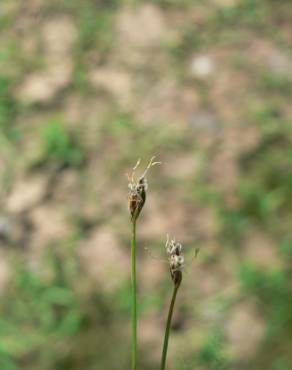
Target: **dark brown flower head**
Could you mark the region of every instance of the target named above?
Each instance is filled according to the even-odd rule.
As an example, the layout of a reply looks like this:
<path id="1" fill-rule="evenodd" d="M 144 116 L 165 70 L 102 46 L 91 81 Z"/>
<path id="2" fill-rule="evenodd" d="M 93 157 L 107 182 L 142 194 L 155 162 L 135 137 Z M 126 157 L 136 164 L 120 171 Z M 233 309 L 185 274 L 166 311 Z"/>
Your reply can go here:
<path id="1" fill-rule="evenodd" d="M 173 239 L 169 240 L 169 236 L 167 235 L 166 245 L 165 245 L 168 256 L 171 277 L 174 283 L 177 288 L 179 286 L 182 280 L 182 272 L 184 265 L 184 257 L 182 253 L 182 245 Z"/>
<path id="2" fill-rule="evenodd" d="M 134 177 L 135 176 L 135 172 L 138 167 L 140 163 L 140 158 L 137 162 L 133 169 L 131 176 L 132 177 L 128 176 L 129 182 L 129 189 L 130 189 L 128 197 L 128 204 L 131 216 L 131 221 L 136 221 L 145 203 L 146 199 L 146 193 L 148 186 L 147 182 L 146 175 L 148 171 L 153 165 L 160 164 L 160 162 L 154 162 L 154 157 L 152 157 L 143 174 L 139 178 L 137 182 Z"/>

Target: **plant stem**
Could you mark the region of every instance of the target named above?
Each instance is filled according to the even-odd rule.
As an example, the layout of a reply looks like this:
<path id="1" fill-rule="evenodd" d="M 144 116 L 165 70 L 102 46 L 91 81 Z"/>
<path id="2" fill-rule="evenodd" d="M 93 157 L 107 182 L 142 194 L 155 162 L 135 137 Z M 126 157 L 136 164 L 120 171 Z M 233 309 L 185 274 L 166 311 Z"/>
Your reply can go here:
<path id="1" fill-rule="evenodd" d="M 132 301 L 131 305 L 132 309 L 132 370 L 137 370 L 137 294 L 136 271 L 136 220 L 132 220 L 132 229 L 131 252 L 131 277 Z"/>
<path id="2" fill-rule="evenodd" d="M 173 312 L 174 304 L 175 304 L 176 296 L 178 291 L 179 285 L 174 285 L 174 288 L 172 297 L 169 309 L 165 332 L 163 348 L 162 354 L 161 365 L 161 370 L 165 370 L 167 353 L 168 347 L 168 343 L 170 330 Z"/>

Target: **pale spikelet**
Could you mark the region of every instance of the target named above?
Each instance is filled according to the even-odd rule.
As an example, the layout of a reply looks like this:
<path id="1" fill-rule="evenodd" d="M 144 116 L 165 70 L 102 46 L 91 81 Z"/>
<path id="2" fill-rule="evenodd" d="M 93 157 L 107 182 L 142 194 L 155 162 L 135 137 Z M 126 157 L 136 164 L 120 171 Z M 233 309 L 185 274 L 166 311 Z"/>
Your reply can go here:
<path id="1" fill-rule="evenodd" d="M 169 266 L 170 268 L 171 277 L 173 281 L 176 286 L 179 286 L 182 280 L 182 271 L 184 267 L 184 257 L 182 253 L 182 245 L 179 243 L 174 240 L 176 239 L 169 239 L 169 235 L 167 235 L 166 245 L 165 243 L 166 252 L 168 255 Z"/>

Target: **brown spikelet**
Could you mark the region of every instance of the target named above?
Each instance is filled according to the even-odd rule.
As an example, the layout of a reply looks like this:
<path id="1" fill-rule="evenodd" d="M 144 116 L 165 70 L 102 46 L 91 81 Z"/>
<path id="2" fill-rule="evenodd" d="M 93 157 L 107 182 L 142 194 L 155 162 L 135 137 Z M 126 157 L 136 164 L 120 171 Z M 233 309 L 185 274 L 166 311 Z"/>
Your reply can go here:
<path id="1" fill-rule="evenodd" d="M 128 206 L 131 216 L 131 221 L 136 221 L 145 203 L 146 199 L 146 193 L 148 185 L 147 184 L 146 175 L 148 171 L 153 165 L 160 164 L 160 162 L 155 162 L 153 161 L 155 157 L 152 157 L 141 177 L 137 182 L 134 178 L 135 172 L 140 163 L 140 158 L 137 162 L 133 169 L 131 177 L 128 176 L 129 180 L 129 189 L 130 189 L 128 197 Z"/>

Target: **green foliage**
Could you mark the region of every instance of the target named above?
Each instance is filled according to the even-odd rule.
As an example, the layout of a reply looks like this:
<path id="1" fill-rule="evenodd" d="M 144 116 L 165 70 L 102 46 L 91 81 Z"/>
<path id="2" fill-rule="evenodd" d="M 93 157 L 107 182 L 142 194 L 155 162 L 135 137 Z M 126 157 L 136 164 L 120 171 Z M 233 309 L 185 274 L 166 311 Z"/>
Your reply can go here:
<path id="1" fill-rule="evenodd" d="M 269 366 L 273 365 L 272 369 L 276 369 L 281 365 L 278 359 L 282 359 L 281 366 L 285 368 L 285 364 L 291 363 L 292 357 L 288 346 L 284 345 L 279 345 L 279 337 L 285 344 L 285 340 L 288 341 L 292 334 L 292 315 L 291 311 L 292 297 L 292 291 L 291 284 L 292 272 L 290 267 L 283 269 L 276 269 L 269 271 L 264 271 L 259 269 L 255 266 L 243 264 L 240 274 L 241 281 L 246 292 L 254 295 L 259 304 L 259 309 L 262 315 L 265 316 L 268 324 L 267 336 L 263 344 L 262 351 L 259 352 L 256 360 L 263 366 Z"/>
<path id="2" fill-rule="evenodd" d="M 54 264 L 51 278 L 47 279 L 39 274 L 23 267 L 18 267 L 6 301 L 2 303 L 0 307 L 1 313 L 0 328 L 1 326 L 0 347 L 5 354 L 9 363 L 17 365 L 20 359 L 32 354 L 52 345 L 54 341 L 58 342 L 59 338 L 72 336 L 80 329 L 81 321 L 80 310 L 76 300 L 76 296 L 69 285 L 62 278 L 59 269 L 58 262 L 54 257 Z M 42 361 L 40 353 L 36 357 L 38 361 Z"/>
<path id="3" fill-rule="evenodd" d="M 267 71 L 263 73 L 260 73 L 259 80 L 258 84 L 260 89 L 265 92 L 284 95 L 287 97 L 292 95 L 292 85 L 291 80 L 286 74 L 276 73 L 271 73 L 271 71 Z"/>
<path id="4" fill-rule="evenodd" d="M 240 193 L 242 201 L 241 211 L 245 216 L 254 220 L 268 227 L 271 231 L 275 229 L 284 231 L 290 235 L 290 231 L 287 227 L 286 221 L 292 214 L 292 208 L 291 203 L 286 200 L 291 199 L 292 193 L 292 173 L 290 169 L 292 165 L 291 138 L 291 134 L 289 126 L 285 130 L 285 125 L 279 130 L 271 130 L 266 133 L 256 149 L 243 157 L 241 163 L 243 169 L 248 176 L 245 177 L 240 185 Z"/>
<path id="5" fill-rule="evenodd" d="M 155 4 L 159 4 L 160 6 L 167 7 L 187 9 L 193 5 L 200 2 L 200 0 L 150 0 Z"/>
<path id="6" fill-rule="evenodd" d="M 100 1 L 95 2 L 91 1 L 85 1 L 81 6 L 78 0 L 74 8 L 74 12 L 78 17 L 79 32 L 78 35 L 77 44 L 75 48 L 75 73 L 74 78 L 75 86 L 86 92 L 89 88 L 87 74 L 87 69 L 88 59 L 93 49 L 98 49 L 101 56 L 105 58 L 113 44 L 113 37 L 112 22 L 116 6 L 117 6 L 116 1 L 110 1 L 106 2 Z"/>
<path id="7" fill-rule="evenodd" d="M 0 365 L 1 369 L 10 370 L 18 370 L 20 369 L 8 355 L 0 350 Z"/>
<path id="8" fill-rule="evenodd" d="M 215 370 L 223 370 L 228 368 L 228 362 L 226 357 L 224 353 L 224 340 L 220 331 L 214 330 L 208 337 L 196 356 L 198 364 L 204 368 L 202 369 Z"/>
<path id="9" fill-rule="evenodd" d="M 71 133 L 67 131 L 64 125 L 61 121 L 57 120 L 53 120 L 46 123 L 42 130 L 42 134 L 44 153 L 44 160 L 51 162 L 56 163 L 61 166 L 78 166 L 82 164 L 85 158 L 83 151 L 80 146 L 75 136 Z"/>
<path id="10" fill-rule="evenodd" d="M 15 126 L 15 122 L 18 110 L 18 105 L 15 99 L 12 94 L 12 81 L 8 78 L 0 75 L 0 132 L 7 138 L 11 140 L 17 138 L 17 132 Z"/>
<path id="11" fill-rule="evenodd" d="M 92 291 L 85 299 L 82 292 L 76 289 L 76 269 L 68 275 L 67 262 L 56 255 L 52 255 L 47 266 L 48 276 L 44 276 L 23 266 L 18 268 L 5 302 L 1 301 L 0 310 L 1 315 L 0 326 L 0 349 L 2 353 L 0 363 L 4 365 L 0 368 L 5 370 L 28 369 L 80 369 L 80 363 L 88 369 L 93 369 L 97 361 L 103 368 L 103 361 L 108 361 L 105 355 L 97 349 L 105 347 L 102 343 L 106 331 L 110 330 L 111 310 L 103 298 Z M 85 347 L 90 343 L 90 348 Z M 26 363 L 26 358 L 30 360 Z"/>
<path id="12" fill-rule="evenodd" d="M 242 0 L 238 2 L 237 1 L 236 5 L 229 7 L 224 7 L 218 11 L 218 20 L 223 21 L 227 27 L 227 25 L 234 25 L 239 23 L 242 25 L 246 25 L 258 27 L 264 24 L 266 7 L 261 0 Z"/>
<path id="13" fill-rule="evenodd" d="M 225 221 L 221 218 L 224 232 L 224 236 L 235 243 L 241 240 L 245 230 L 235 233 L 234 225 L 232 221 L 234 215 L 245 224 L 245 228 L 260 228 L 266 233 L 278 244 L 282 259 L 269 269 L 263 270 L 256 265 L 242 264 L 240 271 L 240 278 L 244 290 L 248 296 L 254 296 L 262 316 L 267 320 L 267 334 L 261 349 L 251 362 L 255 369 L 260 368 L 274 369 L 286 367 L 291 361 L 290 350 L 284 345 L 278 345 L 278 338 L 281 338 L 281 344 L 289 341 L 292 335 L 292 317 L 291 312 L 292 296 L 291 283 L 292 273 L 288 260 L 291 253 L 291 234 L 290 221 L 292 213 L 292 208 L 290 200 L 292 195 L 291 191 L 292 179 L 290 169 L 292 164 L 291 147 L 291 129 L 289 124 L 279 117 L 279 106 L 268 106 L 258 111 L 256 115 L 260 125 L 262 135 L 257 146 L 251 151 L 242 156 L 239 163 L 243 174 L 238 187 L 239 206 L 234 210 L 227 210 L 223 203 L 220 205 L 221 213 L 225 215 Z"/>
<path id="14" fill-rule="evenodd" d="M 41 262 L 42 270 L 32 269 L 22 259 L 15 268 L 15 272 L 4 300 L 0 301 L 0 364 L 2 370 L 79 370 L 85 368 L 89 370 L 106 369 L 110 362 L 111 369 L 116 370 L 129 368 L 130 358 L 129 351 L 130 339 L 125 331 L 125 317 L 129 317 L 123 311 L 128 308 L 121 307 L 121 302 L 127 302 L 129 295 L 128 290 L 110 296 L 104 292 L 101 286 L 89 284 L 88 276 L 82 271 L 71 243 L 52 247 Z M 142 356 L 141 363 L 142 368 L 154 370 L 153 364 L 147 360 L 147 356 Z"/>
<path id="15" fill-rule="evenodd" d="M 265 18 L 266 6 L 259 0 L 238 1 L 234 6 L 219 7 L 221 8 L 214 7 L 210 9 L 205 17 L 203 26 L 194 22 L 192 25 L 187 25 L 183 31 L 179 40 L 174 44 L 169 46 L 169 50 L 174 56 L 178 64 L 178 65 L 191 54 L 200 50 L 204 50 L 208 47 L 221 44 L 227 45 L 236 43 L 240 41 L 242 37 L 242 30 L 239 26 L 257 27 L 265 25 Z"/>

